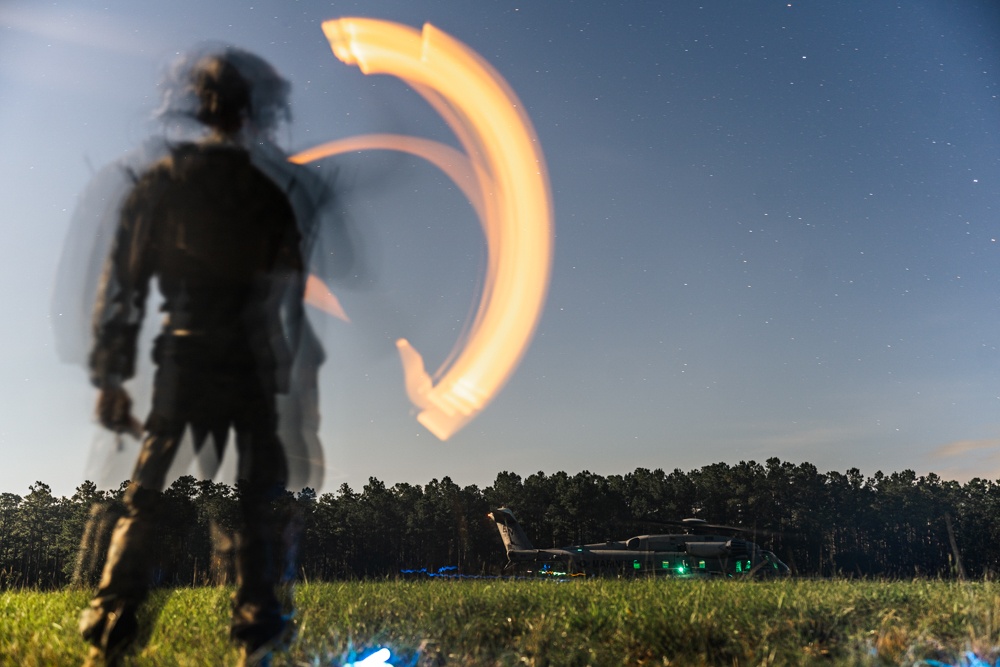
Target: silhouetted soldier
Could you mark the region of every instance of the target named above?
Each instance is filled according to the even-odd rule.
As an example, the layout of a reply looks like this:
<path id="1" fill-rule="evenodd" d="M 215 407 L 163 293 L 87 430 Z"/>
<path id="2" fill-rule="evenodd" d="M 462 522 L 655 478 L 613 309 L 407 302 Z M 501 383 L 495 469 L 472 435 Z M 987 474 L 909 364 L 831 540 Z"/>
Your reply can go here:
<path id="1" fill-rule="evenodd" d="M 253 164 L 242 135 L 254 110 L 252 84 L 233 63 L 258 58 L 240 51 L 228 50 L 201 58 L 189 71 L 188 94 L 195 96 L 192 113 L 208 132 L 201 140 L 171 145 L 167 155 L 141 174 L 123 202 L 111 252 L 105 267 L 94 313 L 94 346 L 90 355 L 91 382 L 99 389 L 98 416 L 103 426 L 119 432 L 140 430 L 131 413 L 131 400 L 122 383 L 134 374 L 137 339 L 152 278 L 163 296 L 164 323 L 152 353 L 157 365 L 151 411 L 144 425 L 146 434 L 125 499 L 128 512 L 116 525 L 97 595 L 81 618 L 81 633 L 92 645 L 91 662 L 114 664 L 138 633 L 136 610 L 147 594 L 156 531 L 156 516 L 168 472 L 184 437 L 192 437 L 196 449 L 215 446 L 219 460 L 231 428 L 235 433 L 242 524 L 236 535 L 237 590 L 234 596 L 231 635 L 244 648 L 244 664 L 262 664 L 290 628 L 274 589 L 281 578 L 287 516 L 279 507 L 285 497 L 289 466 L 278 433 L 277 395 L 287 391 L 303 320 L 304 269 L 295 215 L 287 194 Z"/>

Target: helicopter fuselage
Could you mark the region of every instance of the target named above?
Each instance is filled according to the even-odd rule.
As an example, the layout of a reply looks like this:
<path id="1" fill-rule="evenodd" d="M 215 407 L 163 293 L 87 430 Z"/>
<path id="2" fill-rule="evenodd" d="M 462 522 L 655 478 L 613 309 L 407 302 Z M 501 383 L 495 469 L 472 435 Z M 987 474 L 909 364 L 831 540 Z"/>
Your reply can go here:
<path id="1" fill-rule="evenodd" d="M 641 535 L 621 541 L 575 545 L 561 548 L 535 549 L 509 510 L 502 508 L 490 514 L 496 523 L 507 550 L 508 566 L 532 574 L 560 576 L 624 576 L 629 575 L 687 577 L 752 577 L 783 576 L 789 574 L 789 568 L 771 552 L 760 548 L 756 543 L 728 535 L 689 533 L 685 534 Z"/>

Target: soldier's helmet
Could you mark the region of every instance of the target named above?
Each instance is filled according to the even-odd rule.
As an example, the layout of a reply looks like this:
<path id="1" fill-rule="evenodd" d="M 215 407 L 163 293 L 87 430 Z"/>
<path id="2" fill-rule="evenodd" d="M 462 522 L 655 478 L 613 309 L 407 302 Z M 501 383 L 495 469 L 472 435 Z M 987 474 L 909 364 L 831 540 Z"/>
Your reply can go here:
<path id="1" fill-rule="evenodd" d="M 163 101 L 156 115 L 164 119 L 190 119 L 227 133 L 235 132 L 248 123 L 252 125 L 255 131 L 269 133 L 282 121 L 291 120 L 288 99 L 290 85 L 270 64 L 255 54 L 233 47 L 209 47 L 195 49 L 181 56 L 167 71 L 161 84 Z"/>

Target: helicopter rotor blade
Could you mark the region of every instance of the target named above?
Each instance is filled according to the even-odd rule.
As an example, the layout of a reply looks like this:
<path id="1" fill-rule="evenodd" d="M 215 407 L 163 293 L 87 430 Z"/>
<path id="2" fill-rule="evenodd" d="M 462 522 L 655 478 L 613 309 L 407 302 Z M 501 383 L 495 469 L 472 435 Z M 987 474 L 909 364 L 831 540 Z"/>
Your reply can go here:
<path id="1" fill-rule="evenodd" d="M 635 518 L 635 522 L 657 526 L 668 527 L 679 527 L 692 534 L 721 533 L 758 535 L 770 537 L 782 536 L 783 532 L 763 528 L 751 527 L 742 527 L 708 523 L 697 519 L 673 520 L 661 519 L 654 517 L 645 516 Z"/>

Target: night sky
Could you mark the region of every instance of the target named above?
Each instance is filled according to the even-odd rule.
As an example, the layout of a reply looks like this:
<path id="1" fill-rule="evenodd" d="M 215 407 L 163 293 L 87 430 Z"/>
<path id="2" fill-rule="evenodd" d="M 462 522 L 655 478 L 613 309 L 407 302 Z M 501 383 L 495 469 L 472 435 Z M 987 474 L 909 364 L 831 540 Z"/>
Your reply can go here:
<path id="1" fill-rule="evenodd" d="M 0 331 L 0 491 L 23 493 L 37 479 L 68 495 L 80 483 L 97 428 L 90 413 L 95 396 L 83 369 L 57 361 L 49 317 L 54 278 L 74 201 L 93 173 L 155 133 L 156 81 L 175 54 L 209 39 L 257 51 L 292 81 L 293 123 L 277 137 L 289 151 L 366 132 L 396 132 L 456 143 L 435 113 L 397 79 L 365 76 L 334 59 L 319 27 L 322 19 L 364 15 L 418 26 L 428 21 L 474 48 L 508 80 L 534 124 L 547 160 L 555 211 L 555 261 L 549 297 L 536 337 L 509 384 L 474 422 L 442 444 L 413 419 L 393 342 L 405 335 L 435 368 L 444 360 L 475 302 L 485 256 L 476 217 L 448 179 L 416 158 L 386 153 L 352 155 L 321 169 L 336 171 L 345 206 L 363 241 L 365 271 L 334 287 L 353 322 L 321 321 L 329 357 L 322 375 L 327 492 L 346 482 L 358 491 L 369 478 L 419 484 L 447 475 L 460 484 L 490 484 L 498 471 L 621 474 L 639 467 L 671 469 L 773 457 L 830 470 L 914 470 L 962 480 L 1000 475 L 1000 6 L 990 1 L 692 2 L 498 1 L 235 2 L 76 0 L 54 3 L 5 0 L 0 7 L 0 298 L 7 319 Z"/>

